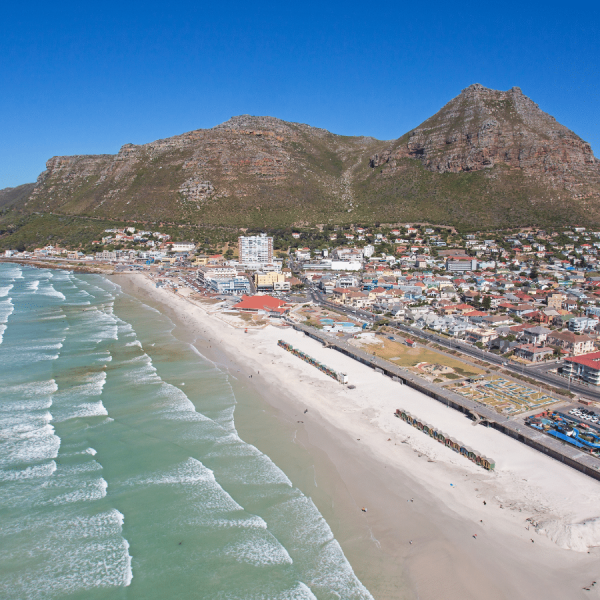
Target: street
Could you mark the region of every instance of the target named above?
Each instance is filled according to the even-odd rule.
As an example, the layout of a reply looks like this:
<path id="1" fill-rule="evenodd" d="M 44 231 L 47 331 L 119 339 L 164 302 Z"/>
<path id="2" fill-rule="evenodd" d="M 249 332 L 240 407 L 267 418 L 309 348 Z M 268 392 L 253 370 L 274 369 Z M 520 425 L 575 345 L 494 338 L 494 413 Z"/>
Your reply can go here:
<path id="1" fill-rule="evenodd" d="M 593 400 L 600 400 L 600 390 L 566 379 L 558 375 L 548 372 L 560 366 L 558 363 L 554 362 L 537 365 L 520 365 L 507 360 L 503 357 L 484 350 L 460 340 L 447 338 L 392 320 L 389 325 L 400 331 L 432 342 L 451 350 L 457 350 L 466 355 L 499 366 L 518 375 L 525 376 L 543 383 L 575 393 Z M 382 317 L 360 309 L 353 309 L 328 301 L 312 285 L 309 289 L 309 294 L 312 301 L 371 323 L 375 322 Z"/>

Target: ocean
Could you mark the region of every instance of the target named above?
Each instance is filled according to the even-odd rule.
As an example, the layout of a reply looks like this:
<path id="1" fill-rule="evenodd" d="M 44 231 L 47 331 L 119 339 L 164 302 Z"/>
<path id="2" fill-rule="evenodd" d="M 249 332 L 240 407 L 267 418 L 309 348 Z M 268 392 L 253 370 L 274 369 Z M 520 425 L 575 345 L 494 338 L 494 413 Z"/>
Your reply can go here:
<path id="1" fill-rule="evenodd" d="M 372 597 L 355 574 L 325 519 L 314 504 L 267 455 L 239 437 L 235 422 L 236 398 L 229 373 L 173 335 L 174 323 L 159 311 L 122 292 L 117 285 L 101 276 L 42 269 L 7 263 L 0 264 L 0 597 L 6 600 L 69 598 L 114 599 L 214 598 L 219 599 L 364 599 Z"/>

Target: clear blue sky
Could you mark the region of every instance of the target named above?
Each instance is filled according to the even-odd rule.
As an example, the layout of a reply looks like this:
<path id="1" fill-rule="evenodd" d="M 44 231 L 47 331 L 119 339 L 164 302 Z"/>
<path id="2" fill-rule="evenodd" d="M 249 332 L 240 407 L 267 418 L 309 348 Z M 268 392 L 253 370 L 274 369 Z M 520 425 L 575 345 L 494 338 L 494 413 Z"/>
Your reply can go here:
<path id="1" fill-rule="evenodd" d="M 340 134 L 362 134 L 384 139 L 395 138 L 422 122 L 468 85 L 476 82 L 502 91 L 515 85 L 600 152 L 600 12 L 597 2 L 364 2 L 230 2 L 162 3 L 148 2 L 11 3 L 3 5 L 0 47 L 0 188 L 34 181 L 52 155 L 116 153 L 123 143 L 144 143 L 199 128 L 209 128 L 237 114 L 268 115 L 321 127 Z"/>

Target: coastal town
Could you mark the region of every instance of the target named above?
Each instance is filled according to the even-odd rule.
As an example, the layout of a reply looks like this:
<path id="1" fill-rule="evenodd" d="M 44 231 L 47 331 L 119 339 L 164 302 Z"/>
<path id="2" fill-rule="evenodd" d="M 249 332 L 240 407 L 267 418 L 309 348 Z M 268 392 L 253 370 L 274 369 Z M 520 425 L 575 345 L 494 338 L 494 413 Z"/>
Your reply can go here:
<path id="1" fill-rule="evenodd" d="M 501 415 L 520 418 L 563 443 L 595 456 L 600 452 L 597 436 L 600 417 L 591 410 L 576 421 L 572 418 L 575 403 L 592 408 L 600 399 L 600 272 L 596 272 L 600 234 L 582 227 L 561 231 L 523 230 L 490 234 L 460 233 L 448 228 L 407 224 L 394 226 L 331 228 L 289 231 L 279 237 L 259 232 L 238 236 L 237 243 L 227 243 L 219 253 L 207 254 L 201 244 L 183 240 L 173 241 L 169 234 L 130 227 L 107 229 L 101 239 L 92 242 L 103 248 L 91 255 L 72 249 L 49 246 L 28 251 L 5 250 L 5 259 L 65 263 L 113 272 L 142 271 L 157 285 L 211 304 L 211 310 L 245 315 L 244 327 L 259 327 L 271 322 L 281 326 L 297 324 L 361 350 L 444 392 Z M 593 433 L 588 445 L 568 434 L 580 424 Z M 558 409 L 565 411 L 560 423 L 547 418 L 542 428 L 539 421 Z M 574 422 L 565 429 L 565 420 Z"/>

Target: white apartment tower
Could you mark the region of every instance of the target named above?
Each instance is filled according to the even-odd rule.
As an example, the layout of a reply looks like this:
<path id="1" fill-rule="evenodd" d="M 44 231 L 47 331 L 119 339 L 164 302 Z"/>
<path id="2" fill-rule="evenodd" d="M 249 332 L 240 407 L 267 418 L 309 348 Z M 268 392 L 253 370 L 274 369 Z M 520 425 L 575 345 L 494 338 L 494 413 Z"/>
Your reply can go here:
<path id="1" fill-rule="evenodd" d="M 265 234 L 261 234 L 257 236 L 242 236 L 238 237 L 239 261 L 242 264 L 254 264 L 258 263 L 269 264 L 273 263 L 273 238 L 269 237 Z"/>

